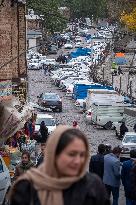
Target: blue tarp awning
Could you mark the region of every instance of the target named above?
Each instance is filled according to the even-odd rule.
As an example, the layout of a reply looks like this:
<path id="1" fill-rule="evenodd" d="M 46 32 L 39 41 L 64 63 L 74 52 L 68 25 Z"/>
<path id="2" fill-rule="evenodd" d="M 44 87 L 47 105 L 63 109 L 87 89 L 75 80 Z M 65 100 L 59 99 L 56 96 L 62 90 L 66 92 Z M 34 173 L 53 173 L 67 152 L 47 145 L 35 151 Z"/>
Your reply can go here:
<path id="1" fill-rule="evenodd" d="M 123 65 L 127 63 L 127 60 L 123 57 L 116 57 L 114 61 L 117 65 Z"/>
<path id="2" fill-rule="evenodd" d="M 77 58 L 79 56 L 85 56 L 90 55 L 91 51 L 91 49 L 87 48 L 78 48 L 75 52 L 71 52 L 71 54 L 70 54 L 72 58 Z"/>

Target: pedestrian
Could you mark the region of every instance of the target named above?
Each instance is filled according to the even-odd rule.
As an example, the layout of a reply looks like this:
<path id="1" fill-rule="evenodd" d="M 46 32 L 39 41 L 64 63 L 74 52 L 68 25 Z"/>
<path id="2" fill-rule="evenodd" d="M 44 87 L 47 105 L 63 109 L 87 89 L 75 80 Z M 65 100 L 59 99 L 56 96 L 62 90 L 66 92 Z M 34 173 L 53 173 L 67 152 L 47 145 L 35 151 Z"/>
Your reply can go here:
<path id="1" fill-rule="evenodd" d="M 132 193 L 131 191 L 132 202 L 132 205 L 136 205 L 136 158 L 134 159 L 135 163 L 131 171 L 130 177 L 132 189 L 131 188 Z"/>
<path id="2" fill-rule="evenodd" d="M 119 192 L 120 182 L 120 162 L 119 157 L 121 152 L 121 148 L 119 147 L 115 147 L 114 149 L 113 147 L 112 153 L 110 153 L 104 156 L 104 170 L 103 181 L 107 190 L 109 196 L 109 198 L 112 192 L 113 200 L 113 204 L 111 205 L 118 205 Z"/>
<path id="3" fill-rule="evenodd" d="M 134 131 L 135 133 L 136 131 L 136 124 L 135 124 L 133 129 Z"/>
<path id="4" fill-rule="evenodd" d="M 77 121 L 73 121 L 73 128 L 75 128 L 79 129 L 79 125 L 78 125 Z"/>
<path id="5" fill-rule="evenodd" d="M 122 122 L 121 126 L 120 127 L 120 138 L 124 138 L 122 137 L 124 136 L 127 131 L 128 133 L 128 129 L 126 125 L 125 126 L 125 122 Z"/>
<path id="6" fill-rule="evenodd" d="M 132 173 L 131 173 L 134 166 L 136 166 L 136 150 L 131 150 L 130 153 L 130 159 L 124 162 L 123 163 L 121 173 L 122 185 L 123 183 L 125 193 L 126 201 L 126 205 L 134 205 L 134 201 L 135 199 L 136 201 L 136 197 L 134 198 L 134 194 L 135 195 L 136 195 L 136 191 L 133 195 L 133 190 L 134 190 L 132 185 L 133 183 L 132 177 Z M 136 202 L 135 200 L 135 205 L 136 203 Z"/>
<path id="7" fill-rule="evenodd" d="M 96 174 L 102 179 L 103 179 L 104 167 L 104 161 L 105 145 L 103 144 L 99 144 L 98 148 L 98 152 L 97 154 L 92 156 L 89 164 L 89 172 L 95 173 Z"/>
<path id="8" fill-rule="evenodd" d="M 107 197 L 107 193 L 103 184 L 99 177 L 93 174 L 86 173 L 87 166 L 88 162 L 89 152 L 89 145 L 86 136 L 79 130 L 68 126 L 60 125 L 56 129 L 51 135 L 48 139 L 46 147 L 46 158 L 42 164 L 36 169 L 32 169 L 19 179 L 14 185 L 11 192 L 10 199 L 10 205 L 29 205 L 33 203 L 33 205 L 84 205 L 109 205 L 110 203 Z"/>
<path id="9" fill-rule="evenodd" d="M 46 146 L 46 143 L 41 143 L 41 152 L 37 159 L 37 162 L 36 167 L 37 167 L 43 162 L 44 158 L 44 154 Z"/>
<path id="10" fill-rule="evenodd" d="M 25 122 L 24 127 L 24 132 L 28 137 L 29 135 L 29 127 L 28 122 Z"/>
<path id="11" fill-rule="evenodd" d="M 111 153 L 112 152 L 112 148 L 110 144 L 106 144 L 105 147 L 105 154 L 104 152 L 105 155 Z"/>
<path id="12" fill-rule="evenodd" d="M 119 65 L 118 70 L 118 74 L 120 74 L 118 75 L 123 74 L 121 67 Z"/>
<path id="13" fill-rule="evenodd" d="M 34 127 L 33 120 L 31 118 L 28 123 L 28 127 L 30 139 L 32 140 L 33 139 Z"/>
<path id="14" fill-rule="evenodd" d="M 44 121 L 42 121 L 40 125 L 40 130 L 39 131 L 41 135 L 41 143 L 44 142 L 48 141 L 47 140 L 48 134 L 48 130 L 47 126 L 46 126 Z"/>
<path id="15" fill-rule="evenodd" d="M 34 167 L 34 165 L 31 161 L 30 157 L 30 153 L 27 151 L 23 151 L 22 154 L 21 159 L 21 163 L 20 164 L 16 166 L 15 171 L 14 179 L 16 179 L 21 175 L 26 172 L 26 171 L 32 167 Z"/>

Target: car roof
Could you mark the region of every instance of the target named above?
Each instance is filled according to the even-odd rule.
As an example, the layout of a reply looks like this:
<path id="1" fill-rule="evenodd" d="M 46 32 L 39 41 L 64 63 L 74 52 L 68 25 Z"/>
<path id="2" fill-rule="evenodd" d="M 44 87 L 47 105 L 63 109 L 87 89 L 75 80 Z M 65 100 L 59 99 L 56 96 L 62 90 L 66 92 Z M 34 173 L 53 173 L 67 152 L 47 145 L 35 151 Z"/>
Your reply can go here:
<path id="1" fill-rule="evenodd" d="M 43 93 L 43 95 L 59 95 L 56 93 L 52 93 L 48 92 L 50 93 Z"/>
<path id="2" fill-rule="evenodd" d="M 53 116 L 52 115 L 41 113 L 43 114 L 39 113 L 37 114 L 37 118 L 52 118 L 53 120 Z"/>
<path id="3" fill-rule="evenodd" d="M 128 132 L 124 135 L 127 136 L 133 135 L 134 136 L 135 135 L 136 137 L 136 133 L 134 132 Z"/>

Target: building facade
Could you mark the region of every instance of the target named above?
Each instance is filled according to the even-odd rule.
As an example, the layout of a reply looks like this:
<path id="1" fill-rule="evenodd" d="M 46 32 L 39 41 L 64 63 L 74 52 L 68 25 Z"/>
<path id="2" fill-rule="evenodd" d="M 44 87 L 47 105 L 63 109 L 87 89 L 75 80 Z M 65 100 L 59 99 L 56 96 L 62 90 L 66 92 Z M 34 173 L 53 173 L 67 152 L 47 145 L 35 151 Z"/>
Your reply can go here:
<path id="1" fill-rule="evenodd" d="M 25 101 L 26 95 L 26 91 L 27 85 L 26 81 L 27 77 L 26 54 L 26 30 L 25 9 L 25 4 L 24 0 L 3 0 L 5 1 L 1 1 L 0 10 L 0 63 L 0 100 L 4 100 L 7 98 L 7 86 L 8 87 L 6 82 L 10 82 L 9 85 L 11 90 L 11 82 L 12 84 L 12 90 L 13 94 L 14 94 L 20 98 L 21 96 L 21 101 Z M 6 84 L 6 87 L 2 86 Z"/>

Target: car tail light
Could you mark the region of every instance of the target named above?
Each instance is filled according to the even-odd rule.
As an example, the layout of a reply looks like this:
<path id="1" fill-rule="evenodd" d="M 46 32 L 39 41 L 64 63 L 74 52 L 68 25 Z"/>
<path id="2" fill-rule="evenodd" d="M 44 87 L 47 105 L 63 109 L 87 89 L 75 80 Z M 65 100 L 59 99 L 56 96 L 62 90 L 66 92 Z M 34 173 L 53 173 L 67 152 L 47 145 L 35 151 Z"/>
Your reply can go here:
<path id="1" fill-rule="evenodd" d="M 71 90 L 69 89 L 67 89 L 67 92 L 71 92 Z"/>
<path id="2" fill-rule="evenodd" d="M 48 103 L 45 101 L 43 101 L 42 104 L 44 104 L 44 105 Z"/>
<path id="3" fill-rule="evenodd" d="M 78 102 L 74 103 L 77 105 L 80 105 L 80 103 Z"/>
<path id="4" fill-rule="evenodd" d="M 88 115 L 91 116 L 92 114 L 92 112 L 88 112 Z"/>

